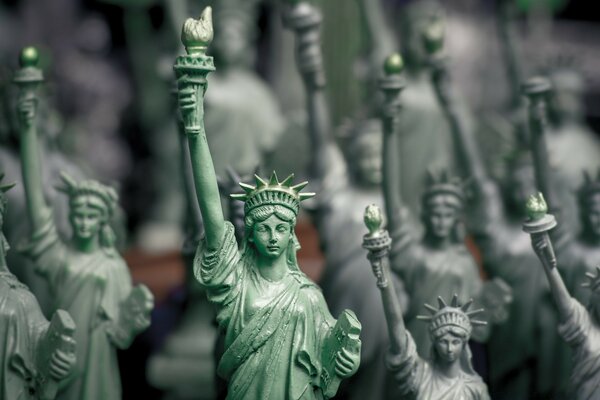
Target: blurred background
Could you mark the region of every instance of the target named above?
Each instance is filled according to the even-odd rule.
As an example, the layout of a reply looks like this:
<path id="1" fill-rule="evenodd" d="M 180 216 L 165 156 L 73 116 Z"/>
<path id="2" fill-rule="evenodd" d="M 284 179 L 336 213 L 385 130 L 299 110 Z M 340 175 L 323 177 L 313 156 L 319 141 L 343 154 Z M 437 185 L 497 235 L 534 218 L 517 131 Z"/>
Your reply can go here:
<path id="1" fill-rule="evenodd" d="M 150 357 L 162 349 L 189 301 L 188 271 L 184 244 L 193 221 L 187 211 L 172 89 L 174 59 L 184 51 L 179 41 L 180 27 L 188 16 L 197 17 L 204 6 L 214 5 L 216 74 L 210 77 L 207 98 L 207 132 L 213 135 L 211 146 L 219 154 L 216 167 L 226 189 L 231 164 L 242 179 L 262 164 L 261 171 L 277 170 L 280 178 L 294 171 L 298 177 L 308 176 L 310 145 L 305 129 L 304 90 L 295 66 L 293 35 L 282 27 L 280 4 L 274 0 L 51 0 L 0 0 L 0 155 L 0 165 L 8 170 L 16 148 L 13 74 L 17 67 L 20 48 L 31 44 L 39 48 L 46 81 L 41 92 L 42 126 L 52 149 L 78 171 L 118 188 L 125 221 L 121 247 L 136 282 L 146 283 L 157 298 L 152 327 L 120 356 L 125 399 L 189 398 L 182 394 L 173 394 L 165 381 L 149 382 L 146 374 Z M 446 47 L 454 80 L 472 113 L 490 126 L 490 138 L 483 140 L 482 148 L 510 147 L 506 123 L 497 114 L 512 107 L 515 81 L 538 73 L 550 74 L 565 92 L 564 112 L 574 114 L 592 135 L 600 134 L 600 10 L 594 2 L 579 0 L 445 0 Z M 403 9 L 417 1 L 380 0 L 387 25 L 379 33 L 367 20 L 362 0 L 312 0 L 323 11 L 322 43 L 328 84 L 327 94 L 336 140 L 342 144 L 349 134 L 348 122 L 369 109 L 369 85 L 384 52 L 398 49 L 403 37 Z M 324 269 L 318 234 L 309 217 L 303 215 L 296 229 L 301 243 L 300 264 L 311 278 L 318 282 Z M 503 42 L 502 27 L 509 23 L 513 37 L 509 44 Z M 506 46 L 513 46 L 513 72 L 506 64 Z M 244 74 L 217 73 L 242 66 Z M 501 156 L 487 160 L 493 171 Z M 244 153 L 234 151 L 232 143 L 239 141 Z M 19 182 L 18 172 L 11 178 Z"/>

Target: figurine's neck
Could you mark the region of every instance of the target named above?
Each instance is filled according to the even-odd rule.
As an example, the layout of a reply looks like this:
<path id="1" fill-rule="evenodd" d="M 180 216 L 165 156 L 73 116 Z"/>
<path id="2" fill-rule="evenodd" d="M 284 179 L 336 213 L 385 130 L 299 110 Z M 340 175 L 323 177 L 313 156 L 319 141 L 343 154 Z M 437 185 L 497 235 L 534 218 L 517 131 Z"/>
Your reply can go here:
<path id="1" fill-rule="evenodd" d="M 460 359 L 458 359 L 452 362 L 444 362 L 438 359 L 438 361 L 436 364 L 436 370 L 445 377 L 451 379 L 457 378 L 460 374 L 461 370 Z"/>
<path id="2" fill-rule="evenodd" d="M 4 241 L 5 239 L 2 232 L 0 232 L 0 272 L 8 272 L 8 266 L 7 266 L 5 250 Z"/>
<path id="3" fill-rule="evenodd" d="M 84 253 L 92 253 L 98 250 L 100 246 L 99 239 L 98 235 L 95 235 L 89 238 L 82 238 L 74 235 L 72 240 L 75 248 L 80 251 Z"/>
<path id="4" fill-rule="evenodd" d="M 286 275 L 288 267 L 287 268 L 286 255 L 284 251 L 278 258 L 270 258 L 258 256 L 257 263 L 258 270 L 262 277 L 267 280 L 275 282 L 280 280 Z"/>
<path id="5" fill-rule="evenodd" d="M 424 240 L 427 245 L 432 248 L 437 249 L 444 249 L 448 247 L 452 244 L 452 241 L 449 235 L 444 237 L 436 236 L 428 232 L 426 232 Z"/>

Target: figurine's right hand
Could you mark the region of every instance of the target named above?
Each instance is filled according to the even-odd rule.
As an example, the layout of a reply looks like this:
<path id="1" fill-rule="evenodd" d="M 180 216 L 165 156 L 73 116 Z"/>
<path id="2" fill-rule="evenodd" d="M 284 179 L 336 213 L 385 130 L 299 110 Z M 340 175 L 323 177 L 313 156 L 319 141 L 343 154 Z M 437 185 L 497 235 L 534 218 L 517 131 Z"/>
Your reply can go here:
<path id="1" fill-rule="evenodd" d="M 550 240 L 548 235 L 536 234 L 532 234 L 531 237 L 532 246 L 537 255 L 542 259 L 545 257 L 546 251 L 545 249 L 551 246 Z"/>
<path id="2" fill-rule="evenodd" d="M 17 105 L 17 110 L 19 118 L 22 123 L 29 123 L 33 119 L 35 115 L 36 99 L 32 97 L 19 98 Z"/>
<path id="3" fill-rule="evenodd" d="M 197 99 L 196 92 L 194 88 L 189 86 L 183 88 L 178 91 L 179 106 L 182 112 L 184 113 L 192 111 L 196 109 L 196 105 Z"/>
<path id="4" fill-rule="evenodd" d="M 64 379 L 71 373 L 76 362 L 76 356 L 74 351 L 65 351 L 58 349 L 52 354 L 50 361 L 50 365 L 49 372 L 51 378 L 58 381 Z M 66 338 L 63 340 L 68 340 L 72 342 L 73 349 L 75 345 L 73 338 Z"/>

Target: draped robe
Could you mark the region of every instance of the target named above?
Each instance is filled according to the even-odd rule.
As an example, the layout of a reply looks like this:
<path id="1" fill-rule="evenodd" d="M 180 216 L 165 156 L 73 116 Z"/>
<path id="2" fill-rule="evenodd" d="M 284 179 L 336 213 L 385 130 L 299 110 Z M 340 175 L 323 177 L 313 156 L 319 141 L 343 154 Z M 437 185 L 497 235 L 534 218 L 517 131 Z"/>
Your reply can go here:
<path id="1" fill-rule="evenodd" d="M 593 320 L 589 312 L 576 299 L 570 298 L 570 308 L 571 312 L 568 318 L 559 325 L 559 332 L 565 341 L 570 345 L 573 350 L 573 368 L 571 376 L 570 383 L 572 394 L 571 398 L 577 400 L 591 400 L 600 398 L 600 327 L 597 322 Z"/>
<path id="2" fill-rule="evenodd" d="M 37 384 L 40 378 L 36 363 L 36 351 L 41 340 L 47 329 L 49 324 L 43 315 L 37 301 L 31 292 L 11 274 L 7 272 L 0 272 L 0 398 L 12 400 L 29 400 L 37 399 Z"/>
<path id="3" fill-rule="evenodd" d="M 300 272 L 292 269 L 279 282 L 271 282 L 262 277 L 252 261 L 241 255 L 235 240 L 233 226 L 227 221 L 220 249 L 212 252 L 206 251 L 202 242 L 199 247 L 195 262 L 196 277 L 205 288 L 209 299 L 216 306 L 218 326 L 225 331 L 225 352 L 218 366 L 218 374 L 228 381 L 228 400 L 247 399 L 274 400 L 295 399 L 322 399 L 323 395 L 318 385 L 321 368 L 322 345 L 336 323 L 327 308 L 319 289 Z"/>
<path id="4" fill-rule="evenodd" d="M 103 251 L 86 254 L 71 248 L 62 242 L 58 236 L 51 217 L 39 231 L 34 233 L 23 250 L 34 259 L 36 271 L 48 281 L 54 300 L 53 310 L 63 309 L 69 312 L 76 324 L 76 328 L 74 337 L 77 344 L 77 360 L 74 373 L 70 382 L 59 394 L 60 400 L 101 400 L 121 398 L 121 388 L 116 346 L 123 347 L 110 339 L 108 329 L 118 321 L 120 303 L 126 299 L 131 290 L 132 284 L 127 266 L 120 256 L 107 254 Z"/>

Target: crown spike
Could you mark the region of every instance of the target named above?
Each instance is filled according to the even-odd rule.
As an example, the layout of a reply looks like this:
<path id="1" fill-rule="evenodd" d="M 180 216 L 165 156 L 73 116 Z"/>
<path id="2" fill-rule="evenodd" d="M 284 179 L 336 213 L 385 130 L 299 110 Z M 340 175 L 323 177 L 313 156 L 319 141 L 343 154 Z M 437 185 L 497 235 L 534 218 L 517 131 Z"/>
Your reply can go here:
<path id="1" fill-rule="evenodd" d="M 591 282 L 583 282 L 581 285 L 582 288 L 590 288 L 591 286 Z"/>
<path id="2" fill-rule="evenodd" d="M 438 309 L 426 303 L 425 302 L 424 306 L 432 315 L 438 312 Z"/>
<path id="3" fill-rule="evenodd" d="M 472 304 L 473 304 L 473 299 L 471 298 L 461 307 L 462 311 L 467 312 Z"/>
<path id="4" fill-rule="evenodd" d="M 486 321 L 475 320 L 471 320 L 471 324 L 474 326 L 484 326 L 488 324 Z"/>
<path id="5" fill-rule="evenodd" d="M 458 295 L 455 293 L 452 298 L 451 302 L 451 306 L 454 307 L 459 307 L 458 300 Z"/>
<path id="6" fill-rule="evenodd" d="M 447 305 L 443 298 L 440 296 L 439 295 L 437 299 L 440 309 L 443 308 L 447 307 Z"/>
<path id="7" fill-rule="evenodd" d="M 302 201 L 313 197 L 317 194 L 313 192 L 307 192 L 305 193 L 299 193 L 299 200 Z"/>
<path id="8" fill-rule="evenodd" d="M 276 173 L 277 172 L 273 171 L 269 181 L 269 185 L 275 186 L 273 185 L 278 185 L 280 184 Z"/>
<path id="9" fill-rule="evenodd" d="M 12 188 L 17 184 L 15 183 L 12 183 L 8 184 L 0 185 L 0 192 L 4 193 L 11 189 Z M 0 179 L 1 181 L 1 177 Z"/>
<path id="10" fill-rule="evenodd" d="M 293 186 L 291 186 L 291 189 L 297 192 L 301 191 L 304 188 L 308 185 L 308 181 L 304 181 L 304 182 L 299 183 Z"/>
<path id="11" fill-rule="evenodd" d="M 590 279 L 594 279 L 595 277 L 595 275 L 591 272 L 586 272 L 585 275 L 587 277 Z"/>
<path id="12" fill-rule="evenodd" d="M 465 313 L 468 317 L 484 312 L 484 309 L 480 308 L 482 309 L 477 309 L 466 312 Z"/>
<path id="13" fill-rule="evenodd" d="M 256 189 L 255 188 L 254 186 L 247 184 L 243 182 L 239 182 L 239 186 L 245 191 L 246 194 L 252 193 L 251 192 Z"/>
<path id="14" fill-rule="evenodd" d="M 244 201 L 246 200 L 247 196 L 245 193 L 243 194 L 230 194 L 230 197 L 235 200 Z"/>
<path id="15" fill-rule="evenodd" d="M 432 319 L 432 317 L 430 316 L 421 315 L 418 315 L 417 314 L 416 319 L 426 321 L 431 321 Z"/>
<path id="16" fill-rule="evenodd" d="M 294 178 L 294 174 L 292 173 L 281 182 L 282 187 L 283 186 L 290 187 L 292 183 Z"/>
<path id="17" fill-rule="evenodd" d="M 253 176 L 255 177 L 256 185 L 256 189 L 263 188 L 269 185 L 268 184 L 268 183 L 258 175 L 256 174 Z"/>

